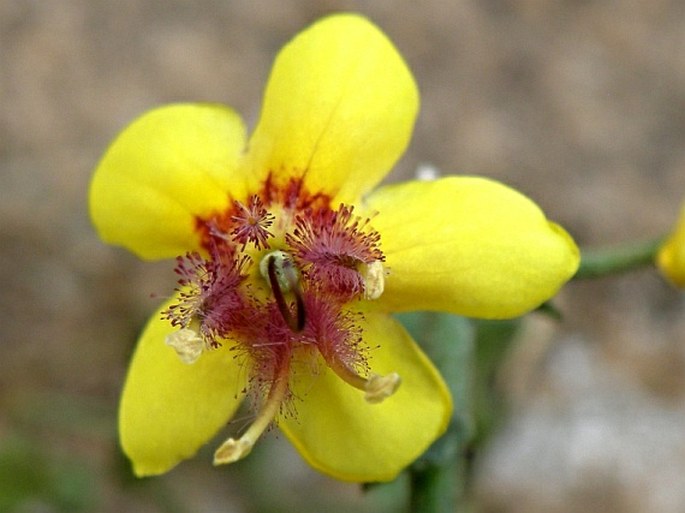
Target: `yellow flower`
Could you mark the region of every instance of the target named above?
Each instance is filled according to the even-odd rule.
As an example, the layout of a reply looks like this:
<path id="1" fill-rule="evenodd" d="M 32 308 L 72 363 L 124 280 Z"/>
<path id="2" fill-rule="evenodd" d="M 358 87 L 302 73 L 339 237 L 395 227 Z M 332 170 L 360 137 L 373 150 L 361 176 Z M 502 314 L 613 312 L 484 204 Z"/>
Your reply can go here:
<path id="1" fill-rule="evenodd" d="M 681 210 L 679 219 L 672 234 L 661 247 L 658 252 L 656 261 L 657 266 L 665 277 L 678 287 L 685 287 L 685 204 Z"/>
<path id="2" fill-rule="evenodd" d="M 241 119 L 228 107 L 202 104 L 171 105 L 148 112 L 125 129 L 109 148 L 95 172 L 89 194 L 92 220 L 104 241 L 124 246 L 145 259 L 177 258 L 178 291 L 149 322 L 140 339 L 129 370 L 121 401 L 119 426 L 122 446 L 139 476 L 163 473 L 193 454 L 228 422 L 247 393 L 256 405 L 253 423 L 238 439 L 230 438 L 216 450 L 215 463 L 227 463 L 245 456 L 263 431 L 275 423 L 312 466 L 337 478 L 354 481 L 390 481 L 445 431 L 452 409 L 450 395 L 437 371 L 390 312 L 413 310 L 433 310 L 490 318 L 518 316 L 547 300 L 576 272 L 579 256 L 572 239 L 524 196 L 498 183 L 477 177 L 452 177 L 376 187 L 406 148 L 418 110 L 418 91 L 408 68 L 387 38 L 365 18 L 347 14 L 328 17 L 298 35 L 278 54 L 266 91 L 261 119 L 248 142 Z"/>

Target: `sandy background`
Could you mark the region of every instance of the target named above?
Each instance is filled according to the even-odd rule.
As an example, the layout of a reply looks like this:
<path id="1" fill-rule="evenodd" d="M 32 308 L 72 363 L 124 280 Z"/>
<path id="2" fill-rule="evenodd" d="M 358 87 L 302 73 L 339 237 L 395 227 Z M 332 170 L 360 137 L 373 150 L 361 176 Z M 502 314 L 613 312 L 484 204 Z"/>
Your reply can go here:
<path id="1" fill-rule="evenodd" d="M 685 3 L 675 0 L 540 0 L 324 1 L 0 0 L 0 497 L 13 489 L 27 498 L 15 512 L 79 511 L 287 511 L 309 504 L 312 509 L 379 511 L 393 506 L 382 492 L 365 500 L 355 487 L 330 481 L 307 469 L 284 441 L 271 437 L 251 460 L 228 469 L 212 470 L 207 451 L 162 479 L 134 482 L 115 446 L 116 401 L 137 331 L 157 302 L 149 294 L 168 292 L 173 281 L 169 264 L 142 264 L 123 251 L 99 243 L 86 216 L 86 190 L 91 171 L 110 140 L 127 122 L 150 107 L 173 101 L 216 101 L 232 105 L 253 125 L 258 113 L 263 86 L 275 53 L 295 32 L 325 13 L 353 9 L 369 15 L 393 40 L 412 68 L 422 93 L 422 109 L 411 146 L 392 178 L 408 177 L 419 164 L 430 163 L 445 172 L 480 174 L 503 180 L 531 196 L 585 247 L 654 237 L 667 231 L 679 208 L 685 186 Z M 500 381 L 512 407 L 512 416 L 478 460 L 473 489 L 475 500 L 485 512 L 685 512 L 685 303 L 682 295 L 662 282 L 654 271 L 647 270 L 616 278 L 570 284 L 556 301 L 566 314 L 561 324 L 534 317 Z"/>

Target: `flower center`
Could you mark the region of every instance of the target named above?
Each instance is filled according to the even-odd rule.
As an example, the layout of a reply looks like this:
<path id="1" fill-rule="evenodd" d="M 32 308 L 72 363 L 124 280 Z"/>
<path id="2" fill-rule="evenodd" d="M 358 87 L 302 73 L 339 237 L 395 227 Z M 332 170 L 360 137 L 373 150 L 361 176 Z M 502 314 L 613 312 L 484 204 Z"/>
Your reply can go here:
<path id="1" fill-rule="evenodd" d="M 260 405 L 255 421 L 238 440 L 230 438 L 215 453 L 215 463 L 228 463 L 246 455 L 254 443 L 278 415 L 283 404 L 291 400 L 294 375 L 290 370 L 292 360 L 319 354 L 325 365 L 347 383 L 364 392 L 367 402 L 380 402 L 394 393 L 401 380 L 395 372 L 382 377 L 372 373 L 368 360 L 369 349 L 364 343 L 359 322 L 364 316 L 353 308 L 357 301 L 377 299 L 383 293 L 385 272 L 379 234 L 370 227 L 369 220 L 355 216 L 352 206 L 342 205 L 335 211 L 326 196 L 306 194 L 300 180 L 293 180 L 279 189 L 268 181 L 260 194 L 251 196 L 246 203 L 235 201 L 227 212 L 197 221 L 205 254 L 193 253 L 177 258 L 178 302 L 164 311 L 164 317 L 180 329 L 168 336 L 166 341 L 185 363 L 193 363 L 206 351 L 230 342 L 230 349 L 245 355 L 249 366 L 249 390 Z"/>

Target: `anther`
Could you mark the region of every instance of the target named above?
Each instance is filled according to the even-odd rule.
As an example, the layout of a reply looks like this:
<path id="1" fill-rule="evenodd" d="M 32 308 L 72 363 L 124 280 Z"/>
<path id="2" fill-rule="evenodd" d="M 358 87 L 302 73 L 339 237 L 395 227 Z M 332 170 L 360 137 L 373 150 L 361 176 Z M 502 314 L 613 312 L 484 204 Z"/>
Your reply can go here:
<path id="1" fill-rule="evenodd" d="M 365 299 L 372 300 L 379 298 L 382 294 L 384 290 L 385 274 L 386 272 L 382 262 L 379 260 L 375 260 L 368 264 L 363 264 L 360 272 L 362 276 L 364 285 L 364 290 L 363 294 Z"/>
<path id="2" fill-rule="evenodd" d="M 304 303 L 297 270 L 294 264 L 287 254 L 281 251 L 275 251 L 268 254 L 260 263 L 260 272 L 267 280 L 271 288 L 279 310 L 284 320 L 292 331 L 298 332 L 305 328 L 306 317 Z M 283 294 L 291 291 L 295 299 L 295 315 L 293 315 Z"/>
<path id="3" fill-rule="evenodd" d="M 364 398 L 368 402 L 372 404 L 380 403 L 395 393 L 401 384 L 401 379 L 398 373 L 393 372 L 383 376 L 371 373 L 368 378 L 364 378 L 348 366 L 336 359 L 331 359 L 326 362 L 332 370 L 342 379 L 353 387 L 365 392 Z"/>
<path id="4" fill-rule="evenodd" d="M 235 462 L 247 456 L 251 451 L 254 445 L 271 423 L 277 414 L 287 390 L 288 381 L 286 376 L 280 376 L 273 384 L 263 408 L 259 412 L 255 420 L 244 434 L 238 439 L 230 438 L 225 441 L 215 452 L 213 461 L 214 465 L 226 464 Z"/>
<path id="5" fill-rule="evenodd" d="M 174 349 L 183 363 L 190 364 L 195 363 L 205 349 L 205 343 L 198 331 L 191 328 L 181 328 L 181 329 L 168 335 L 165 340 L 166 344 Z"/>
<path id="6" fill-rule="evenodd" d="M 381 402 L 395 393 L 401 383 L 401 377 L 395 372 L 390 373 L 390 374 L 383 376 L 372 374 L 367 381 L 365 388 L 365 400 L 370 403 L 375 404 Z"/>

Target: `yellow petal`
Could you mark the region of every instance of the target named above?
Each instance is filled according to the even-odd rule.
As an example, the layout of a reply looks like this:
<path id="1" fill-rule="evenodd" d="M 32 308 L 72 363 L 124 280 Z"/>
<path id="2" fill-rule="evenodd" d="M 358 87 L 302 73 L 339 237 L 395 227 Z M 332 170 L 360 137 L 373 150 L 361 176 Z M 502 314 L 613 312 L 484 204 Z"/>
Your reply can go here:
<path id="1" fill-rule="evenodd" d="M 422 454 L 446 429 L 452 410 L 450 394 L 438 372 L 399 323 L 387 315 L 378 313 L 365 313 L 364 340 L 372 347 L 370 362 L 372 372 L 379 374 L 399 373 L 402 381 L 396 393 L 377 405 L 364 400 L 364 392 L 351 387 L 322 364 L 322 372 L 307 379 L 303 373 L 297 384 L 297 396 L 303 400 L 295 402 L 296 416 L 280 419 L 279 425 L 304 458 L 315 468 L 338 479 L 359 482 L 388 481 Z"/>
<path id="2" fill-rule="evenodd" d="M 684 205 L 674 231 L 658 252 L 656 263 L 661 272 L 675 285 L 679 287 L 685 287 L 685 207 Z"/>
<path id="3" fill-rule="evenodd" d="M 132 461 L 134 471 L 139 477 L 164 473 L 172 468 L 183 459 L 189 458 L 225 424 L 240 404 L 239 395 L 244 386 L 244 373 L 236 364 L 233 354 L 226 347 L 203 353 L 195 363 L 189 365 L 182 362 L 175 350 L 165 344 L 165 337 L 177 329 L 161 319 L 158 311 L 150 320 L 141 337 L 130 365 L 120 404 L 119 419 L 120 440 L 123 450 Z"/>
<path id="4" fill-rule="evenodd" d="M 411 182 L 383 187 L 368 197 L 368 208 L 380 212 L 372 221 L 373 226 L 381 235 L 381 243 L 390 273 L 385 282 L 385 293 L 377 300 L 379 304 L 393 311 L 418 310 L 445 311 L 474 317 L 501 318 L 516 316 L 536 307 L 554 295 L 563 284 L 574 275 L 579 263 L 579 252 L 574 242 L 562 228 L 548 221 L 538 207 L 523 195 L 497 182 L 477 177 L 450 177 L 428 182 Z"/>
<path id="5" fill-rule="evenodd" d="M 245 193 L 245 179 L 239 168 L 239 157 L 245 146 L 245 135 L 242 121 L 231 109 L 217 105 L 182 104 L 162 107 L 144 114 L 125 129 L 113 142 L 97 167 L 90 188 L 90 209 L 91 217 L 102 239 L 110 243 L 124 246 L 143 258 L 150 259 L 173 257 L 197 247 L 199 239 L 195 229 L 196 216 L 204 216 L 226 207 L 229 200 L 228 192 L 241 198 Z"/>
<path id="6" fill-rule="evenodd" d="M 366 19 L 357 15 L 344 14 L 331 16 L 314 24 L 285 46 L 276 59 L 265 94 L 261 118 L 250 143 L 253 175 L 263 177 L 270 171 L 287 175 L 306 173 L 306 184 L 310 191 L 322 191 L 335 196 L 334 202 L 351 201 L 370 189 L 381 180 L 404 151 L 409 140 L 418 109 L 418 92 L 412 76 L 402 58 L 384 34 Z"/>

